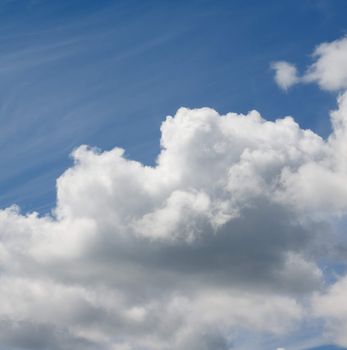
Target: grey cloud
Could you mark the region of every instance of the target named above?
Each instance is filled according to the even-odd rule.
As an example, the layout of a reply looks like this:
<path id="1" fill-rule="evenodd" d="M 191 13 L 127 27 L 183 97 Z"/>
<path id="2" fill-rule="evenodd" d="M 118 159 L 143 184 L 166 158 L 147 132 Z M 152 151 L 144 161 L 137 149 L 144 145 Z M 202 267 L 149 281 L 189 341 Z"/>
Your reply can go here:
<path id="1" fill-rule="evenodd" d="M 20 321 L 0 320 L 0 336 L 1 342 L 0 349 L 5 350 L 49 350 L 91 349 L 95 349 L 97 345 L 87 341 L 85 339 L 74 336 L 64 329 L 58 329 L 52 324 L 38 324 L 27 321 Z"/>

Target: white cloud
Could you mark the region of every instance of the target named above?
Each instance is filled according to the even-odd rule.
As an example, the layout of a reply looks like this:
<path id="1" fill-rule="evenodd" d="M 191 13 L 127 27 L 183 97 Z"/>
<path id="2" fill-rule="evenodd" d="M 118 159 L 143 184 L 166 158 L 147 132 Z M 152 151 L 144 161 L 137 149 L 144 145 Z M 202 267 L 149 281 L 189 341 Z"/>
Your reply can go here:
<path id="1" fill-rule="evenodd" d="M 347 287 L 347 277 L 343 277 L 330 287 L 328 289 L 325 293 L 316 295 L 313 299 L 313 311 L 315 315 L 325 320 L 327 327 L 327 332 L 326 337 L 335 343 L 342 346 L 347 346 L 347 336 L 346 332 L 347 326 L 347 303 L 346 299 Z"/>
<path id="2" fill-rule="evenodd" d="M 285 90 L 297 83 L 317 83 L 321 89 L 329 91 L 344 91 L 347 87 L 347 37 L 343 37 L 339 39 L 331 42 L 323 43 L 316 47 L 312 55 L 314 62 L 310 65 L 308 67 L 301 77 L 298 75 L 296 67 L 292 64 L 285 61 L 274 62 L 271 66 L 275 71 L 275 80 L 279 87 Z"/>
<path id="3" fill-rule="evenodd" d="M 331 113 L 331 119 L 333 131 L 325 143 L 318 147 L 321 153 L 315 160 L 308 159 L 295 169 L 287 168 L 282 170 L 280 182 L 283 187 L 275 194 L 280 202 L 290 204 L 301 217 L 305 215 L 319 222 L 323 218 L 330 219 L 339 217 L 339 222 L 345 223 L 347 210 L 347 91 L 347 37 L 327 43 L 320 44 L 313 52 L 314 63 L 309 66 L 302 77 L 297 78 L 295 82 L 310 83 L 317 83 L 320 88 L 324 90 L 341 92 L 338 98 L 338 109 Z M 347 326 L 347 305 L 345 301 L 347 293 L 347 276 L 337 277 L 336 283 L 327 286 L 324 292 L 316 292 L 312 302 L 312 312 L 313 316 L 324 321 L 326 328 L 324 335 L 327 341 L 343 346 L 347 346 L 346 330 Z M 339 231 L 331 239 L 339 247 L 335 252 L 331 264 L 346 264 L 345 253 L 346 242 L 344 229 L 345 225 L 335 224 Z M 281 84 L 276 71 L 276 81 Z"/>
<path id="4" fill-rule="evenodd" d="M 275 80 L 279 87 L 285 90 L 298 83 L 300 80 L 297 73 L 297 69 L 294 65 L 289 63 L 285 61 L 276 61 L 278 62 L 273 62 L 271 66 L 272 68 L 275 72 Z"/>
<path id="5" fill-rule="evenodd" d="M 0 290 L 1 299 L 9 301 L 0 308 L 0 318 L 6 319 L 10 328 L 19 319 L 23 322 L 15 327 L 18 337 L 31 325 L 51 327 L 68 333 L 71 342 L 81 341 L 107 348 L 121 346 L 135 349 L 139 346 L 152 349 L 164 349 L 168 339 L 175 349 L 187 349 L 205 344 L 206 350 L 216 346 L 227 349 L 228 339 L 238 329 L 277 333 L 286 332 L 302 318 L 303 309 L 294 296 L 316 290 L 322 275 L 313 261 L 304 256 L 311 238 L 309 215 L 300 216 L 306 222 L 301 224 L 291 212 L 299 207 L 287 194 L 289 188 L 296 193 L 287 177 L 296 177 L 309 163 L 321 166 L 333 176 L 337 170 L 325 163 L 336 145 L 340 145 L 337 134 L 327 143 L 312 132 L 303 130 L 290 118 L 269 122 L 254 111 L 245 116 L 233 114 L 220 116 L 213 110 L 206 108 L 196 110 L 180 109 L 175 117 L 168 117 L 162 126 L 162 150 L 155 168 L 125 159 L 120 149 L 100 153 L 82 146 L 74 152 L 75 164 L 60 177 L 57 184 L 58 202 L 54 217 L 22 216 L 15 207 L 2 211 L 0 217 L 2 237 L 1 256 L 4 273 Z M 324 193 L 327 181 L 316 176 L 317 186 Z M 48 332 L 49 340 L 39 332 L 41 338 L 37 342 L 55 342 L 53 335 Z M 300 187 L 301 203 L 309 200 Z M 340 188 L 332 188 L 340 194 Z"/>
<path id="6" fill-rule="evenodd" d="M 293 171 L 289 168 L 285 169 L 281 175 L 281 180 L 284 190 L 279 192 L 279 197 L 291 202 L 299 209 L 300 213 L 309 212 L 312 217 L 322 218 L 332 215 L 345 215 L 347 210 L 347 183 L 346 179 L 347 169 L 347 161 L 346 157 L 347 151 L 347 92 L 338 97 L 338 109 L 331 113 L 331 119 L 333 127 L 333 131 L 325 144 L 320 147 L 321 155 L 314 161 L 309 159 Z"/>
<path id="7" fill-rule="evenodd" d="M 347 36 L 331 42 L 321 44 L 314 50 L 313 55 L 316 61 L 308 68 L 304 76 L 304 81 L 309 82 L 316 82 L 323 90 L 336 91 L 347 88 Z"/>
<path id="8" fill-rule="evenodd" d="M 16 206 L 0 211 L 0 259 L 1 263 L 0 292 L 0 343 L 10 349 L 149 349 L 154 350 L 229 349 L 234 340 L 246 333 L 271 334 L 278 337 L 296 328 L 307 315 L 304 301 L 323 287 L 323 275 L 317 263 L 322 252 L 333 248 L 330 222 L 347 214 L 347 93 L 339 97 L 337 110 L 331 114 L 333 131 L 326 141 L 308 129 L 304 130 L 290 117 L 267 122 L 256 110 L 242 116 L 231 112 L 222 116 L 212 109 L 179 109 L 175 116 L 166 118 L 162 125 L 161 150 L 155 166 L 151 167 L 125 158 L 123 150 L 118 148 L 103 152 L 83 146 L 73 151 L 74 165 L 57 180 L 57 205 L 52 215 L 43 217 L 33 214 L 23 215 Z M 315 295 L 315 315 L 333 319 L 331 328 L 340 343 L 345 342 L 333 320 L 344 322 L 343 316 L 331 306 L 331 300 L 343 290 L 341 281 L 324 295 Z"/>

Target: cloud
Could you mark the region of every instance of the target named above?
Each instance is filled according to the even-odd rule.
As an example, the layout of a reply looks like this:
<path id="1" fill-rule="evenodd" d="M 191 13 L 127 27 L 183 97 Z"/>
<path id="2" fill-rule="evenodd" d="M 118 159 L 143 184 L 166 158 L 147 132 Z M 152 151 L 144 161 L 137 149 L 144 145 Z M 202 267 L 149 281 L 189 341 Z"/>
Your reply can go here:
<path id="1" fill-rule="evenodd" d="M 168 116 L 162 125 L 161 150 L 154 168 L 126 158 L 122 149 L 117 148 L 105 152 L 82 146 L 73 151 L 74 165 L 57 180 L 57 205 L 52 215 L 40 217 L 36 214 L 22 214 L 16 206 L 0 211 L 1 244 L 0 249 L 1 270 L 0 297 L 3 302 L 0 308 L 0 317 L 4 323 L 0 337 L 0 343 L 10 349 L 44 348 L 153 349 L 230 349 L 234 341 L 244 332 L 279 336 L 295 329 L 306 316 L 306 307 L 301 301 L 321 288 L 323 276 L 316 260 L 330 237 L 329 220 L 344 214 L 347 208 L 347 170 L 344 154 L 346 147 L 346 95 L 340 97 L 338 110 L 332 113 L 333 133 L 326 141 L 311 131 L 302 129 L 290 116 L 273 122 L 264 120 L 256 110 L 244 115 L 232 113 L 221 115 L 209 108 L 195 109 L 180 108 L 174 117 Z"/>
<path id="2" fill-rule="evenodd" d="M 286 90 L 292 86 L 298 83 L 300 79 L 299 78 L 297 73 L 297 69 L 294 65 L 284 61 L 278 61 L 272 63 L 271 67 L 275 72 L 275 80 L 278 85 L 281 89 Z"/>
<path id="3" fill-rule="evenodd" d="M 338 98 L 338 108 L 331 113 L 332 134 L 325 140 L 310 130 L 303 130 L 291 116 L 269 122 L 254 110 L 245 115 L 233 113 L 222 115 L 210 108 L 190 109 L 181 107 L 174 116 L 168 116 L 161 126 L 161 150 L 154 167 L 126 158 L 124 150 L 117 148 L 105 152 L 82 145 L 72 153 L 74 164 L 57 179 L 57 205 L 50 215 L 24 214 L 15 206 L 0 210 L 0 298 L 3 302 L 0 307 L 0 349 L 76 349 L 135 350 L 242 349 L 242 340 L 252 335 L 270 335 L 279 339 L 298 328 L 310 317 L 324 317 L 336 342 L 345 343 L 339 324 L 345 325 L 343 313 L 333 304 L 344 292 L 344 278 L 325 291 L 324 272 L 321 268 L 321 257 L 329 258 L 338 243 L 334 223 L 346 217 L 347 209 L 347 92 Z M 296 71 L 293 66 L 276 66 L 280 83 L 288 88 Z M 306 307 L 313 294 L 313 316 Z"/>
<path id="4" fill-rule="evenodd" d="M 347 203 L 347 183 L 346 179 L 347 169 L 347 91 L 347 38 L 343 37 L 332 42 L 319 44 L 313 53 L 314 62 L 310 65 L 302 76 L 296 79 L 294 83 L 317 83 L 322 90 L 335 91 L 339 92 L 338 103 L 338 108 L 330 114 L 333 130 L 326 142 L 318 147 L 321 153 L 316 160 L 308 159 L 297 168 L 293 170 L 289 168 L 284 170 L 281 175 L 282 190 L 278 193 L 280 202 L 291 203 L 299 215 L 309 217 L 314 220 L 320 221 L 323 217 L 334 222 L 336 232 L 332 239 L 339 248 L 334 249 L 331 265 L 346 264 L 344 254 L 346 243 L 344 225 L 346 221 Z M 326 328 L 324 335 L 327 341 L 343 346 L 347 346 L 347 338 L 345 334 L 347 324 L 345 295 L 347 295 L 347 276 L 335 276 L 336 282 L 320 291 L 314 293 L 311 306 L 311 316 L 323 320 Z M 279 78 L 281 67 L 277 68 L 275 79 L 280 86 L 285 88 Z M 296 77 L 293 69 L 292 74 Z"/>
<path id="5" fill-rule="evenodd" d="M 312 56 L 314 60 L 312 64 L 308 66 L 306 70 L 302 76 L 298 76 L 296 67 L 293 65 L 285 61 L 274 62 L 271 66 L 275 71 L 275 80 L 279 87 L 285 90 L 298 83 L 317 83 L 322 90 L 333 91 L 344 91 L 347 87 L 347 37 L 343 37 L 339 39 L 331 42 L 323 43 L 317 46 L 313 52 Z"/>
<path id="6" fill-rule="evenodd" d="M 307 82 L 316 82 L 322 89 L 330 91 L 338 91 L 347 88 L 347 68 L 346 64 L 347 60 L 347 36 L 342 38 L 328 43 L 322 43 L 314 50 L 313 55 L 316 61 L 308 68 L 303 79 Z"/>
<path id="7" fill-rule="evenodd" d="M 347 130 L 347 92 L 338 98 L 339 108 L 331 113 L 331 118 L 333 126 L 333 132 L 322 149 L 322 154 L 326 154 L 317 162 L 308 161 L 295 172 L 290 170 L 286 171 L 282 174 L 282 182 L 286 188 L 285 192 L 284 199 L 292 201 L 302 211 L 310 211 L 310 215 L 321 216 L 328 216 L 334 213 L 341 216 L 345 214 L 347 210 L 347 185 L 346 181 L 347 165 L 346 157 L 347 147 L 347 142 L 346 138 Z"/>
<path id="8" fill-rule="evenodd" d="M 327 327 L 327 337 L 332 340 L 336 344 L 343 346 L 347 346 L 347 338 L 346 334 L 347 320 L 347 304 L 346 300 L 347 286 L 347 277 L 345 276 L 340 279 L 334 284 L 327 289 L 326 293 L 318 294 L 313 298 L 313 311 L 315 315 L 325 320 Z"/>

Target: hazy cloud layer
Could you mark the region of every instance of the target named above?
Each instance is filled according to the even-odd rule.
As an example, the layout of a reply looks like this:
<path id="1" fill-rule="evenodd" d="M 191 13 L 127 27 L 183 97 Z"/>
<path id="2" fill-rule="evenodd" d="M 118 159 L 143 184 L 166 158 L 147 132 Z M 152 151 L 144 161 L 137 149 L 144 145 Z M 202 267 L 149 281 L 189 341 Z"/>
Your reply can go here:
<path id="1" fill-rule="evenodd" d="M 333 131 L 327 141 L 309 130 L 304 130 L 290 117 L 267 122 L 256 110 L 242 116 L 232 113 L 220 115 L 212 109 L 179 109 L 175 116 L 166 118 L 161 127 L 161 150 L 154 168 L 126 158 L 123 150 L 118 148 L 103 152 L 83 146 L 73 151 L 74 165 L 57 180 L 57 205 L 52 215 L 44 217 L 33 214 L 23 215 L 16 206 L 0 211 L 1 244 L 0 307 L 0 343 L 4 349 L 102 349 L 123 350 L 142 349 L 155 350 L 236 349 L 244 333 L 286 335 L 300 326 L 302 321 L 322 317 L 327 320 L 331 339 L 340 344 L 347 345 L 342 329 L 347 323 L 344 311 L 335 304 L 347 293 L 344 277 L 326 291 L 323 272 L 319 260 L 323 254 L 330 258 L 336 251 L 337 233 L 332 223 L 343 218 L 347 210 L 347 93 L 339 97 L 337 110 L 331 114 Z"/>

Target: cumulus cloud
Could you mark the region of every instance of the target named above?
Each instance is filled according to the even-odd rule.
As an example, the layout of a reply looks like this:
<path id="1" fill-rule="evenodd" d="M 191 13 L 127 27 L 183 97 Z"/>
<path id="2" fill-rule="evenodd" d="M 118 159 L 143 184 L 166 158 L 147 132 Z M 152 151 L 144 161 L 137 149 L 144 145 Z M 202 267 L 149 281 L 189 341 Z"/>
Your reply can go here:
<path id="1" fill-rule="evenodd" d="M 318 147 L 321 152 L 319 159 L 313 160 L 309 159 L 293 171 L 290 167 L 284 170 L 281 174 L 282 189 L 278 194 L 279 201 L 291 204 L 300 215 L 307 216 L 319 221 L 325 218 L 336 222 L 337 232 L 336 236 L 332 237 L 336 245 L 340 245 L 339 253 L 334 255 L 331 264 L 339 264 L 346 265 L 345 252 L 346 248 L 345 229 L 347 206 L 347 136 L 347 85 L 347 38 L 344 37 L 334 41 L 320 44 L 313 52 L 314 61 L 302 76 L 297 78 L 296 82 L 309 83 L 317 83 L 320 89 L 339 92 L 338 103 L 338 108 L 330 114 L 333 130 L 326 142 Z M 323 320 L 326 326 L 325 338 L 330 342 L 343 346 L 347 346 L 346 328 L 347 324 L 345 296 L 347 295 L 347 281 L 346 276 L 334 276 L 337 280 L 334 284 L 326 286 L 325 291 L 316 292 L 312 299 L 311 310 L 311 316 Z M 276 81 L 281 85 L 276 73 Z"/>
<path id="2" fill-rule="evenodd" d="M 221 115 L 209 108 L 195 109 L 180 108 L 174 117 L 167 117 L 162 125 L 161 150 L 154 168 L 126 158 L 120 148 L 102 152 L 82 145 L 73 152 L 74 165 L 57 180 L 57 205 L 52 215 L 22 214 L 16 206 L 0 211 L 0 252 L 1 270 L 0 297 L 3 302 L 0 308 L 1 329 L 0 342 L 8 349 L 77 349 L 81 348 L 106 349 L 230 349 L 241 332 L 285 334 L 299 326 L 306 313 L 302 299 L 322 287 L 322 273 L 317 264 L 316 257 L 322 237 L 329 235 L 328 219 L 343 215 L 347 209 L 346 124 L 346 94 L 339 99 L 339 109 L 332 113 L 334 131 L 327 141 L 308 130 L 303 130 L 290 116 L 273 122 L 264 120 L 256 110 L 244 115 L 232 113 Z"/>
<path id="3" fill-rule="evenodd" d="M 336 283 L 329 287 L 325 293 L 315 295 L 313 299 L 313 311 L 315 315 L 325 320 L 327 327 L 327 338 L 342 346 L 347 346 L 347 337 L 346 333 L 347 323 L 347 304 L 346 300 L 347 286 L 347 277 L 345 276 L 338 280 Z"/>
<path id="4" fill-rule="evenodd" d="M 275 81 L 278 85 L 278 86 L 284 90 L 286 90 L 292 86 L 299 82 L 299 80 L 300 80 L 298 76 L 297 69 L 294 65 L 289 63 L 285 61 L 279 61 L 272 63 L 271 67 L 275 72 Z"/>
<path id="5" fill-rule="evenodd" d="M 314 50 L 313 55 L 315 61 L 307 70 L 304 77 L 304 81 L 309 82 L 316 82 L 322 89 L 332 91 L 338 91 L 347 88 L 347 36 L 331 42 L 321 44 Z"/>
<path id="6" fill-rule="evenodd" d="M 347 37 L 343 37 L 339 39 L 331 42 L 323 43 L 317 46 L 313 52 L 312 57 L 314 61 L 311 65 L 309 65 L 302 76 L 298 75 L 296 67 L 292 64 L 285 61 L 280 61 L 272 63 L 272 67 L 275 71 L 275 80 L 279 87 L 285 90 L 297 83 L 317 83 L 321 89 L 329 91 L 344 91 L 347 87 Z"/>
<path id="7" fill-rule="evenodd" d="M 256 110 L 245 115 L 233 113 L 221 115 L 211 108 L 192 109 L 182 108 L 163 122 L 161 128 L 161 150 L 154 167 L 126 158 L 122 149 L 118 148 L 103 152 L 86 146 L 79 147 L 73 153 L 74 164 L 57 180 L 57 205 L 50 215 L 24 214 L 15 206 L 0 211 L 0 300 L 0 349 L 73 349 L 138 350 L 243 349 L 242 340 L 245 334 L 270 335 L 280 337 L 294 331 L 308 317 L 322 317 L 328 320 L 329 330 L 341 344 L 346 344 L 341 328 L 346 326 L 342 308 L 338 308 L 333 300 L 340 300 L 346 289 L 344 278 L 324 292 L 324 274 L 319 263 L 322 254 L 334 250 L 336 242 L 333 222 L 345 217 L 347 209 L 347 92 L 339 97 L 337 109 L 331 113 L 332 134 L 325 140 L 310 130 L 304 130 L 290 117 L 267 122 Z M 293 72 L 283 78 L 289 88 Z M 308 310 L 306 301 L 313 295 L 312 309 Z"/>

